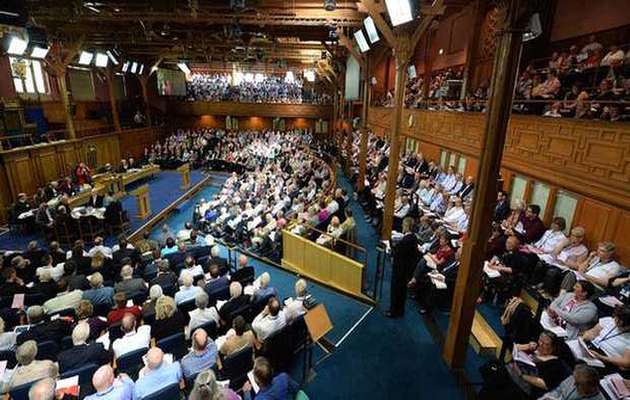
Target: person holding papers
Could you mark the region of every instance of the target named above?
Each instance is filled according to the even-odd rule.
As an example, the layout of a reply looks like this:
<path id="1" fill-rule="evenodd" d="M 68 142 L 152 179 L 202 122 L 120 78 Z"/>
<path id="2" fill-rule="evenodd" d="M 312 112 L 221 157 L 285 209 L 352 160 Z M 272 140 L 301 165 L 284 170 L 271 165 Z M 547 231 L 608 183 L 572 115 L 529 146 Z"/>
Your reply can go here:
<path id="1" fill-rule="evenodd" d="M 562 290 L 569 290 L 577 279 L 582 279 L 587 280 L 596 286 L 600 291 L 608 285 L 609 281 L 621 274 L 624 268 L 614 259 L 616 248 L 615 244 L 611 242 L 603 242 L 598 245 L 597 251 L 591 252 L 586 260 L 579 265 L 574 272 L 565 275 L 561 285 Z"/>
<path id="2" fill-rule="evenodd" d="M 630 369 L 630 306 L 624 305 L 615 307 L 613 317 L 609 317 L 601 318 L 596 326 L 582 333 L 582 339 L 588 343 L 591 355 L 609 365 L 623 369 Z"/>
<path id="3" fill-rule="evenodd" d="M 433 270 L 441 271 L 449 262 L 453 260 L 454 252 L 449 240 L 447 234 L 444 232 L 438 235 L 438 246 L 435 252 L 430 252 L 424 255 L 424 258 L 419 261 L 415 268 L 414 275 L 408 283 L 408 287 L 412 288 L 416 287 L 417 282 L 423 279 L 423 275 Z"/>
<path id="4" fill-rule="evenodd" d="M 560 349 L 561 341 L 553 332 L 543 331 L 540 335 L 537 342 L 532 342 L 524 344 L 515 344 L 513 351 L 513 361 L 506 366 L 507 371 L 513 383 L 530 397 L 539 397 L 549 390 L 553 390 L 565 379 L 571 375 L 571 370 L 563 360 L 559 357 L 561 353 Z M 503 393 L 502 399 L 514 395 L 519 399 L 518 393 Z"/>
<path id="5" fill-rule="evenodd" d="M 576 283 L 573 292 L 566 292 L 557 297 L 546 310 L 547 313 L 556 324 L 565 328 L 568 340 L 575 339 L 580 333 L 585 331 L 590 328 L 595 324 L 597 316 L 597 307 L 588 299 L 593 295 L 595 288 L 590 282 L 581 280 Z"/>
<path id="6" fill-rule="evenodd" d="M 496 294 L 499 298 L 499 302 L 502 303 L 506 300 L 519 293 L 526 273 L 527 260 L 525 256 L 519 249 L 520 241 L 516 236 L 509 236 L 506 241 L 505 246 L 505 252 L 499 256 L 495 257 L 484 265 L 483 287 L 481 299 L 490 300 Z"/>

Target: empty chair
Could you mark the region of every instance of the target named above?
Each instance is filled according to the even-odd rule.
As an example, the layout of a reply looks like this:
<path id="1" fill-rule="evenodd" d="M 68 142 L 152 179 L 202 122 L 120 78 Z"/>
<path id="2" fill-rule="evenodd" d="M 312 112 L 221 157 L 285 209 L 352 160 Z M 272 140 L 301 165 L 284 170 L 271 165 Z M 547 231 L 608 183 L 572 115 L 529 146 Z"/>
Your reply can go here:
<path id="1" fill-rule="evenodd" d="M 187 352 L 187 348 L 185 336 L 183 332 L 181 332 L 162 339 L 157 342 L 157 346 L 165 353 L 169 353 L 173 354 L 174 359 L 178 360 L 184 356 Z"/>
<path id="2" fill-rule="evenodd" d="M 144 397 L 143 400 L 163 400 L 180 399 L 180 391 L 179 384 L 172 384 L 153 393 L 149 395 Z"/>
<path id="3" fill-rule="evenodd" d="M 133 379 L 137 378 L 137 374 L 144 364 L 143 363 L 143 357 L 146 353 L 148 349 L 143 348 L 128 353 L 123 355 L 116 360 L 117 369 L 119 373 L 122 372 L 127 373 Z"/>
<path id="4" fill-rule="evenodd" d="M 49 360 L 56 361 L 59 350 L 59 344 L 53 341 L 45 341 L 37 344 L 37 355 L 36 360 Z"/>
<path id="5" fill-rule="evenodd" d="M 68 377 L 78 376 L 79 385 L 80 389 L 80 394 L 79 398 L 82 398 L 90 394 L 94 393 L 94 389 L 92 385 L 92 377 L 96 371 L 100 367 L 95 364 L 88 364 L 79 368 L 72 370 L 67 371 L 60 376 L 61 379 L 70 378 Z"/>
<path id="6" fill-rule="evenodd" d="M 248 346 L 232 354 L 224 359 L 222 363 L 223 367 L 222 371 L 223 379 L 230 379 L 230 388 L 235 389 L 240 389 L 247 378 L 247 374 L 253 367 L 253 348 Z"/>

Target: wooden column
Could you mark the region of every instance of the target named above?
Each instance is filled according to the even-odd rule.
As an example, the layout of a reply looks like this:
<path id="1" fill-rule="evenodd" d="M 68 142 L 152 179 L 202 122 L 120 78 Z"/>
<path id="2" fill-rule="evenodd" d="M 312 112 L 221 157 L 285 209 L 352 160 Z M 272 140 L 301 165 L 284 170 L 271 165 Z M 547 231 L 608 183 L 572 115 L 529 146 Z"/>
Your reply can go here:
<path id="1" fill-rule="evenodd" d="M 139 76 L 139 80 L 141 85 L 143 97 L 143 101 L 145 106 L 145 113 L 146 123 L 148 127 L 152 126 L 151 111 L 148 94 L 148 81 L 150 77 L 150 73 L 149 75 L 143 75 Z"/>
<path id="2" fill-rule="evenodd" d="M 473 209 L 468 232 L 469 237 L 464 244 L 461 264 L 456 283 L 449 327 L 443 353 L 443 357 L 451 368 L 463 368 L 476 304 L 480 289 L 482 267 L 485 257 L 487 241 L 491 232 L 491 222 L 496 200 L 497 186 L 503 149 L 507 130 L 522 38 L 522 32 L 518 30 L 518 22 L 522 14 L 523 0 L 510 0 L 505 11 L 505 24 L 501 33 L 495 56 L 492 86 L 493 90 L 490 98 L 480 162 L 478 169 Z"/>
<path id="3" fill-rule="evenodd" d="M 348 104 L 348 112 L 347 119 L 349 127 L 347 132 L 346 143 L 346 170 L 349 177 L 352 164 L 352 154 L 353 134 L 353 130 L 354 130 L 352 122 L 354 117 L 353 112 L 353 103 L 351 100 Z"/>
<path id="4" fill-rule="evenodd" d="M 431 39 L 432 31 L 429 30 L 425 36 L 425 40 L 424 61 L 424 72 L 423 89 L 422 87 L 424 101 L 428 101 L 430 86 L 432 75 L 432 70 L 433 56 L 431 53 Z"/>
<path id="5" fill-rule="evenodd" d="M 367 57 L 364 69 L 363 94 L 363 99 L 361 121 L 360 135 L 359 172 L 357 187 L 359 191 L 363 191 L 364 187 L 367 165 L 368 129 L 367 131 L 370 96 L 370 84 L 368 64 L 369 57 L 368 59 Z"/>
<path id="6" fill-rule="evenodd" d="M 475 0 L 473 14 L 474 22 L 474 26 L 473 30 L 469 36 L 469 41 L 467 45 L 465 66 L 463 76 L 463 82 L 460 97 L 463 100 L 466 96 L 468 90 L 469 90 L 474 73 L 476 57 L 476 51 L 479 44 L 479 39 L 484 17 L 484 11 L 486 7 L 486 0 Z"/>
<path id="7" fill-rule="evenodd" d="M 383 221 L 381 234 L 381 238 L 385 240 L 390 238 L 393 222 L 394 206 L 400 155 L 400 131 L 402 123 L 402 115 L 404 104 L 404 93 L 406 84 L 407 70 L 406 66 L 411 53 L 408 49 L 408 45 L 403 45 L 395 53 L 396 68 L 395 91 L 395 101 L 390 136 L 390 148 L 386 190 L 383 211 Z M 400 40 L 405 41 L 405 37 Z"/>
<path id="8" fill-rule="evenodd" d="M 116 98 L 115 100 L 114 83 L 115 75 L 111 69 L 107 69 L 106 76 L 108 87 L 109 96 L 113 122 L 115 130 L 120 133 L 121 128 Z"/>
<path id="9" fill-rule="evenodd" d="M 57 80 L 62 103 L 65 115 L 66 123 L 66 129 L 67 135 L 66 139 L 76 139 L 76 134 L 71 111 L 70 107 L 70 103 L 69 96 L 67 88 L 66 79 L 67 70 L 64 66 L 63 71 L 58 71 L 57 76 Z"/>

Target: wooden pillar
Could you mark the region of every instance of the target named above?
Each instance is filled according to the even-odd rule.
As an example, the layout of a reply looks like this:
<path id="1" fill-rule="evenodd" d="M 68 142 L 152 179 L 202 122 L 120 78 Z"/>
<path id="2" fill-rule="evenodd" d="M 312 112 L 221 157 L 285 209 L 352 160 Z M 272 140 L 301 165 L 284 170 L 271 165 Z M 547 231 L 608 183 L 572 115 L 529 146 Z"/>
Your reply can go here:
<path id="1" fill-rule="evenodd" d="M 407 43 L 407 46 L 402 45 L 395 53 L 396 59 L 395 102 L 390 135 L 390 148 L 386 190 L 383 211 L 383 221 L 381 234 L 381 238 L 385 240 L 390 238 L 393 222 L 394 205 L 398 173 L 400 154 L 400 131 L 402 123 L 402 115 L 404 103 L 404 94 L 406 83 L 407 70 L 406 67 L 411 52 L 408 49 L 408 38 L 401 38 L 400 40 Z"/>
<path id="2" fill-rule="evenodd" d="M 368 118 L 370 98 L 370 84 L 368 62 L 369 57 L 365 62 L 364 73 L 362 107 L 360 135 L 359 172 L 357 187 L 359 191 L 363 190 L 365 186 L 364 184 L 365 180 L 367 165 L 368 129 L 367 131 L 368 123 Z"/>
<path id="3" fill-rule="evenodd" d="M 432 74 L 432 69 L 433 57 L 431 51 L 431 37 L 433 32 L 430 29 L 425 36 L 424 65 L 424 71 L 423 90 L 422 88 L 424 101 L 428 101 L 428 99 Z"/>
<path id="4" fill-rule="evenodd" d="M 143 97 L 143 101 L 145 106 L 145 113 L 146 123 L 148 127 L 152 126 L 151 111 L 148 95 L 148 82 L 150 75 L 140 75 L 139 80 L 141 85 Z"/>
<path id="5" fill-rule="evenodd" d="M 70 103 L 69 96 L 67 88 L 66 79 L 67 69 L 65 68 L 61 71 L 57 71 L 57 80 L 62 103 L 64 109 L 66 122 L 66 129 L 67 135 L 66 139 L 76 139 L 76 134 L 71 111 L 70 107 Z"/>
<path id="6" fill-rule="evenodd" d="M 510 0 L 505 11 L 505 22 L 496 51 L 493 72 L 492 90 L 486 119 L 485 132 L 477 176 L 477 183 L 469 231 L 469 237 L 464 244 L 461 264 L 456 283 L 449 327 L 442 356 L 451 368 L 463 368 L 476 304 L 480 289 L 482 267 L 485 257 L 487 241 L 491 232 L 491 222 L 495 204 L 500 166 L 512 103 L 512 98 L 518 65 L 519 53 L 522 42 L 522 33 L 518 28 L 518 22 L 522 14 L 523 0 Z"/>
<path id="7" fill-rule="evenodd" d="M 114 127 L 117 132 L 121 132 L 121 128 L 116 98 L 115 100 L 114 83 L 115 75 L 111 69 L 108 69 L 106 73 L 110 103 Z"/>
<path id="8" fill-rule="evenodd" d="M 347 132 L 346 143 L 346 168 L 348 176 L 350 176 L 350 172 L 352 165 L 352 155 L 353 133 L 354 130 L 352 120 L 353 122 L 353 103 L 351 100 L 348 104 L 348 110 L 347 119 L 349 127 Z"/>
<path id="9" fill-rule="evenodd" d="M 474 27 L 472 32 L 469 36 L 469 41 L 467 45 L 465 65 L 463 75 L 463 82 L 460 95 L 460 99 L 464 99 L 471 85 L 472 78 L 474 75 L 476 56 L 476 51 L 479 44 L 479 39 L 484 17 L 484 11 L 486 7 L 486 0 L 476 0 L 473 7 L 474 7 L 473 11 Z"/>

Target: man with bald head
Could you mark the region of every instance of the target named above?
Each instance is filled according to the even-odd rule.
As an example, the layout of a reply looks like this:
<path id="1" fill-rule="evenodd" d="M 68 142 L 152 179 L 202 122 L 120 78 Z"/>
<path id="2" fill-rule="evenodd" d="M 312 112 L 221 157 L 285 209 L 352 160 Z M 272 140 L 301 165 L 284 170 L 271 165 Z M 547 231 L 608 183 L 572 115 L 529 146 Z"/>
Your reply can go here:
<path id="1" fill-rule="evenodd" d="M 248 259 L 246 255 L 241 254 L 239 258 L 239 263 L 237 271 L 232 274 L 230 278 L 231 282 L 240 282 L 242 286 L 246 286 L 254 281 L 255 273 L 254 267 L 250 266 L 247 266 Z"/>
<path id="2" fill-rule="evenodd" d="M 125 313 L 122 319 L 121 328 L 123 333 L 122 337 L 115 340 L 112 345 L 113 350 L 116 358 L 136 350 L 149 347 L 151 336 L 151 329 L 150 325 L 142 325 L 136 329 L 136 317 L 130 313 Z"/>
<path id="3" fill-rule="evenodd" d="M 55 400 L 55 395 L 56 383 L 54 379 L 50 378 L 44 378 L 33 385 L 29 390 L 29 400 Z"/>
<path id="4" fill-rule="evenodd" d="M 181 359 L 181 364 L 184 375 L 187 379 L 199 373 L 200 371 L 211 368 L 217 363 L 217 347 L 213 340 L 209 338 L 205 330 L 201 328 L 197 328 L 191 336 L 192 342 L 192 350 Z"/>
<path id="5" fill-rule="evenodd" d="M 85 400 L 131 400 L 133 397 L 134 383 L 128 375 L 122 373 L 115 379 L 113 368 L 109 365 L 103 365 L 93 374 L 92 383 L 96 392 L 96 393 L 86 397 Z"/>
<path id="6" fill-rule="evenodd" d="M 139 378 L 136 382 L 133 396 L 134 400 L 140 400 L 168 386 L 175 384 L 179 384 L 182 379 L 182 370 L 179 362 L 175 362 L 167 364 L 164 359 L 164 353 L 159 347 L 153 347 L 146 353 L 146 366 L 139 372 Z"/>

